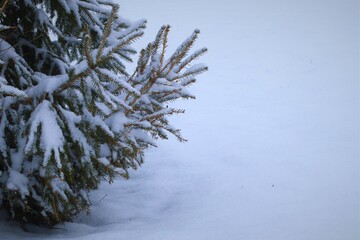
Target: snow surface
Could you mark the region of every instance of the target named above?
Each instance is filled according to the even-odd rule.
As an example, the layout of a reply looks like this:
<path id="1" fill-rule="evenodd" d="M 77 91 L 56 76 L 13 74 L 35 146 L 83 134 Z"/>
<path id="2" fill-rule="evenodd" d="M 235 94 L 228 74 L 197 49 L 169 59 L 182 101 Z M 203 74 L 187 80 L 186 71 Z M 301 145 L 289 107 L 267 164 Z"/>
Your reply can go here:
<path id="1" fill-rule="evenodd" d="M 185 115 L 172 117 L 173 124 L 183 129 L 183 135 L 190 141 L 184 145 L 172 140 L 160 143 L 158 148 L 148 151 L 145 165 L 133 174 L 128 182 L 121 179 L 110 185 L 105 184 L 96 192 L 92 193 L 93 208 L 91 216 L 80 216 L 75 223 L 64 224 L 51 231 L 29 226 L 30 233 L 23 232 L 14 224 L 0 220 L 1 239 L 125 239 L 188 240 L 216 239 L 232 240 L 360 240 L 360 151 L 359 0 L 297 1 L 266 0 L 246 1 L 224 0 L 220 3 L 216 1 L 164 0 L 122 0 L 119 14 L 135 20 L 145 17 L 149 20 L 145 38 L 133 46 L 146 46 L 146 42 L 152 40 L 162 24 L 168 23 L 172 26 L 169 47 L 175 49 L 196 27 L 202 30 L 197 46 L 209 48 L 209 53 L 200 60 L 208 65 L 210 69 L 190 91 L 198 97 L 196 101 L 183 101 L 176 104 L 187 110 Z"/>

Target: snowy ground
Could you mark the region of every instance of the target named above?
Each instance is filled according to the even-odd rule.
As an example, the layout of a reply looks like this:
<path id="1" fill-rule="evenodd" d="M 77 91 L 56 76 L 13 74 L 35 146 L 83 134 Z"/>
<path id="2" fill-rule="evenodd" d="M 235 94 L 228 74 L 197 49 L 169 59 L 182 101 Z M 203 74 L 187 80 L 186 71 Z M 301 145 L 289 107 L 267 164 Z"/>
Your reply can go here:
<path id="1" fill-rule="evenodd" d="M 175 0 L 118 0 L 122 4 L 121 11 L 127 17 L 132 19 L 147 18 L 149 23 L 146 38 L 135 46 L 144 46 L 146 41 L 152 39 L 161 25 L 167 22 L 173 26 L 170 44 L 174 47 L 196 28 L 201 28 L 202 34 L 197 46 L 208 46 L 210 53 L 201 60 L 209 65 L 210 71 L 200 78 L 198 83 L 191 91 L 199 97 L 196 101 L 178 103 L 188 112 L 173 119 L 175 125 L 183 129 L 183 133 L 190 141 L 182 145 L 174 140 L 159 143 L 159 148 L 148 151 L 146 164 L 133 174 L 130 181 L 119 180 L 110 186 L 106 185 L 92 195 L 94 206 L 92 216 L 80 216 L 76 223 L 66 224 L 55 230 L 31 229 L 31 233 L 23 232 L 10 223 L 0 221 L 1 239 L 110 239 L 203 240 L 360 240 L 360 151 L 359 0 L 305 0 L 301 1 L 263 0 L 250 1 L 240 0 L 205 1 Z"/>

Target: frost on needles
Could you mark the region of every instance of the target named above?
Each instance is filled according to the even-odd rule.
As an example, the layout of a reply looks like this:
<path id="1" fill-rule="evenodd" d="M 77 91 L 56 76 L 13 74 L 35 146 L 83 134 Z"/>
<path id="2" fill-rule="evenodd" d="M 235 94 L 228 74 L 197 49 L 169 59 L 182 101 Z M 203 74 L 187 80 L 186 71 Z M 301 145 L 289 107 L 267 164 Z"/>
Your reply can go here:
<path id="1" fill-rule="evenodd" d="M 188 92 L 187 87 L 196 81 L 196 76 L 208 69 L 205 65 L 192 63 L 208 50 L 204 48 L 190 53 L 190 49 L 198 37 L 199 31 L 195 30 L 193 34 L 180 45 L 173 54 L 165 54 L 170 26 L 163 26 L 153 42 L 149 43 L 145 49 L 141 50 L 135 71 L 129 75 L 123 61 L 132 61 L 132 56 L 137 51 L 130 44 L 143 35 L 145 20 L 131 22 L 117 15 L 118 6 L 110 0 L 4 0 L 0 7 L 0 206 L 8 211 L 10 219 L 24 224 L 29 223 L 51 226 L 55 224 L 70 221 L 81 211 L 89 212 L 91 204 L 88 195 L 89 191 L 97 189 L 101 181 L 112 181 L 117 176 L 128 178 L 128 169 L 135 169 L 143 163 L 144 151 L 151 146 L 155 146 L 157 138 L 166 139 L 169 133 L 184 141 L 179 130 L 170 125 L 167 116 L 184 112 L 185 111 L 167 107 L 169 102 L 179 99 L 195 98 Z"/>

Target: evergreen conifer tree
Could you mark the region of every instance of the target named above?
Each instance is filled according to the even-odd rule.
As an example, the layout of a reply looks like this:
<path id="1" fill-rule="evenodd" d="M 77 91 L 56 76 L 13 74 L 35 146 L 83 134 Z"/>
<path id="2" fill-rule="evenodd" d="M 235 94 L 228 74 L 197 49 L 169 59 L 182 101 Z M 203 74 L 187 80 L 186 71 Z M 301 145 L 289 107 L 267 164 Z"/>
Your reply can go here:
<path id="1" fill-rule="evenodd" d="M 173 54 L 165 56 L 170 26 L 163 26 L 153 42 L 149 43 L 145 49 L 141 50 L 135 71 L 129 75 L 123 61 L 132 61 L 131 56 L 137 52 L 130 46 L 132 42 L 142 36 L 146 23 L 143 19 L 135 23 L 118 16 L 118 6 L 110 0 L 3 0 L 0 4 L 0 206 L 8 211 L 10 219 L 22 223 L 32 223 L 49 226 L 71 220 L 80 212 L 90 210 L 89 191 L 97 189 L 101 181 L 112 181 L 117 176 L 128 178 L 128 169 L 135 169 L 143 163 L 144 150 L 157 144 L 153 141 L 159 138 L 166 139 L 169 133 L 174 135 L 181 141 L 185 141 L 178 130 L 170 125 L 167 116 L 184 111 L 167 107 L 168 102 L 180 99 L 195 98 L 187 90 L 188 86 L 196 81 L 195 76 L 205 71 L 207 67 L 201 64 L 192 64 L 194 60 L 206 52 L 205 47 L 190 54 L 190 50 L 199 34 L 198 29 L 177 48 Z"/>

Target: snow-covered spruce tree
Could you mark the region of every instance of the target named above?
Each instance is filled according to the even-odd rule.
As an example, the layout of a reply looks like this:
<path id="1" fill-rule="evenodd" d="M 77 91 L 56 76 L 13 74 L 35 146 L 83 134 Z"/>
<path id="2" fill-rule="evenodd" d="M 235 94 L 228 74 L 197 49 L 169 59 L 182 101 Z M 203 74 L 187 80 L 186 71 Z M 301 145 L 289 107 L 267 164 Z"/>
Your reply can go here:
<path id="1" fill-rule="evenodd" d="M 137 52 L 129 45 L 135 40 L 142 36 L 146 21 L 131 22 L 117 15 L 118 6 L 110 0 L 3 0 L 0 4 L 0 206 L 8 211 L 10 218 L 23 224 L 28 223 L 51 226 L 58 223 L 70 221 L 81 211 L 90 211 L 89 191 L 96 189 L 101 181 L 112 181 L 117 175 L 128 179 L 128 168 L 136 169 L 143 161 L 144 149 L 155 145 L 154 139 L 166 139 L 169 132 L 174 135 L 181 141 L 185 140 L 181 136 L 179 130 L 169 124 L 167 116 L 184 111 L 167 107 L 168 102 L 183 98 L 194 98 L 185 88 L 195 81 L 195 76 L 208 68 L 200 64 L 191 65 L 193 61 L 206 52 L 206 49 L 201 49 L 190 54 L 189 51 L 199 34 L 198 29 L 177 48 L 173 54 L 165 57 L 168 35 L 170 26 L 162 26 L 154 41 L 141 51 L 134 74 L 129 75 L 122 61 L 131 61 L 131 55 Z"/>

